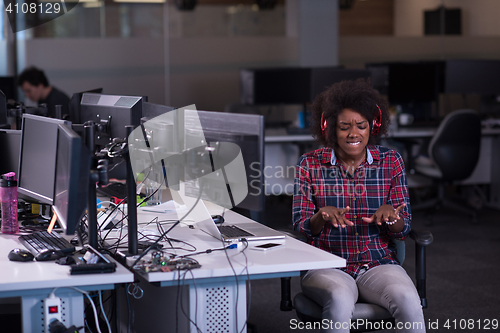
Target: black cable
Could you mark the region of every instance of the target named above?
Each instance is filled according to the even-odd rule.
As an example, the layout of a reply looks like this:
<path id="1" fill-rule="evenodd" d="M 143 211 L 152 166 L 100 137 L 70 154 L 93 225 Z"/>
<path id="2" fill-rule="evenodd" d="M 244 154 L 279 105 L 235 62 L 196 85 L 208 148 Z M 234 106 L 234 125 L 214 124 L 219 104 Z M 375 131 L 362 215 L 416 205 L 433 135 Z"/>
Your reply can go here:
<path id="1" fill-rule="evenodd" d="M 197 300 L 198 302 L 197 295 L 197 290 L 194 277 L 192 274 L 193 279 L 192 280 L 194 285 L 195 295 L 196 302 L 195 303 L 196 310 L 195 311 L 195 321 L 193 321 L 190 317 L 185 311 L 182 304 L 182 299 L 183 289 L 185 288 L 181 288 L 180 305 L 181 310 L 184 315 L 188 320 L 188 321 L 196 327 L 197 332 L 202 333 L 196 322 L 197 318 L 196 319 L 197 313 Z M 184 272 L 182 280 L 182 285 L 180 286 L 184 287 L 185 277 L 188 271 L 192 271 L 189 269 Z M 181 275 L 179 271 L 179 276 Z"/>
<path id="2" fill-rule="evenodd" d="M 197 205 L 199 201 L 201 198 L 203 190 L 203 182 L 200 182 L 201 186 L 200 189 L 199 194 L 194 204 L 184 216 L 183 216 L 178 220 L 163 234 L 161 236 L 158 240 L 144 251 L 135 261 L 132 266 L 133 267 L 155 246 L 158 244 L 159 240 L 163 238 L 166 235 L 183 220 L 187 216 L 192 212 Z"/>
<path id="3" fill-rule="evenodd" d="M 236 292 L 235 311 L 235 318 L 236 330 L 238 327 L 238 323 L 237 308 L 239 296 L 239 290 L 238 286 L 239 282 L 238 280 L 238 276 L 232 264 L 228 254 L 227 251 L 228 250 L 224 250 L 227 260 L 230 266 L 232 271 L 235 278 L 236 284 Z M 224 245 L 224 241 L 222 238 L 221 241 Z"/>

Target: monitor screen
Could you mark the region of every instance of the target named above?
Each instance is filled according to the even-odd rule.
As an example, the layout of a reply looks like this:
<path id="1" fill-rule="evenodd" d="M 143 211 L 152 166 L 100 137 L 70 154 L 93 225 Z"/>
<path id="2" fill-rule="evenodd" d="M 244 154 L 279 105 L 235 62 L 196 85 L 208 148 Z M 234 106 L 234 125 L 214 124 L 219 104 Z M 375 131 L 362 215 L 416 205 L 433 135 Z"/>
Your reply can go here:
<path id="1" fill-rule="evenodd" d="M 437 61 L 424 61 L 420 62 L 412 62 L 390 63 L 388 77 L 388 99 L 391 104 L 417 103 L 422 102 L 432 102 L 437 101 L 439 93 L 443 90 L 443 76 L 444 66 L 443 62 Z"/>
<path id="2" fill-rule="evenodd" d="M 7 124 L 7 99 L 4 93 L 0 89 L 0 125 Z"/>
<path id="3" fill-rule="evenodd" d="M 17 88 L 16 84 L 15 79 L 14 77 L 0 77 L 0 89 L 4 94 L 6 96 L 7 100 L 10 100 L 17 101 Z"/>
<path id="4" fill-rule="evenodd" d="M 21 140 L 21 130 L 10 130 L 0 129 L 0 175 L 10 172 L 14 172 L 18 174 L 19 157 Z"/>
<path id="5" fill-rule="evenodd" d="M 240 86 L 241 90 L 240 95 L 242 104 L 303 104 L 309 101 L 310 81 L 310 68 L 300 68 L 286 67 L 284 68 L 244 69 L 240 71 Z"/>
<path id="6" fill-rule="evenodd" d="M 18 181 L 18 193 L 28 196 L 36 202 L 53 205 L 57 145 L 58 125 L 63 124 L 71 125 L 71 122 L 46 117 L 24 114 L 22 127 Z"/>
<path id="7" fill-rule="evenodd" d="M 464 60 L 447 60 L 446 63 L 445 86 L 445 92 L 448 93 L 476 94 L 487 95 L 500 95 L 500 61 L 496 60 Z"/>
<path id="8" fill-rule="evenodd" d="M 371 78 L 371 72 L 367 70 L 363 69 L 351 69 L 331 68 L 325 67 L 323 68 L 319 67 L 317 68 L 312 68 L 311 77 L 311 87 L 310 102 L 313 102 L 317 95 L 321 93 L 333 84 L 338 82 L 350 80 L 355 80 L 361 78 Z"/>
<path id="9" fill-rule="evenodd" d="M 90 157 L 88 150 L 84 145 L 80 136 L 72 130 L 70 125 L 60 124 L 58 128 L 57 143 L 55 188 L 55 194 L 53 208 L 57 216 L 59 223 L 68 235 L 73 235 L 85 211 L 87 204 L 87 195 L 89 187 Z"/>
<path id="10" fill-rule="evenodd" d="M 231 170 L 226 168 L 228 174 L 224 174 L 226 186 L 220 181 L 217 186 L 215 181 L 209 191 L 202 198 L 226 207 L 227 199 L 233 206 L 259 212 L 264 209 L 265 196 L 264 191 L 264 117 L 260 115 L 255 115 L 202 111 L 186 110 L 185 117 L 185 144 L 187 148 L 196 147 L 205 144 L 216 149 L 211 152 L 210 161 L 213 173 L 231 163 L 238 163 L 237 155 L 241 152 L 246 177 L 241 184 L 239 179 L 235 181 L 236 186 L 246 186 L 247 194 L 240 203 L 231 196 L 237 195 L 237 189 L 232 189 L 228 181 Z M 198 168 L 203 162 L 198 162 L 191 164 L 188 159 L 185 169 L 188 174 L 192 168 Z M 186 194 L 194 198 L 197 192 L 187 182 L 186 187 Z M 186 179 L 193 179 L 193 175 L 187 175 Z M 221 143 L 220 148 L 217 148 L 217 142 Z M 221 165 L 216 164 L 217 159 Z M 200 138 L 205 141 L 200 142 Z"/>

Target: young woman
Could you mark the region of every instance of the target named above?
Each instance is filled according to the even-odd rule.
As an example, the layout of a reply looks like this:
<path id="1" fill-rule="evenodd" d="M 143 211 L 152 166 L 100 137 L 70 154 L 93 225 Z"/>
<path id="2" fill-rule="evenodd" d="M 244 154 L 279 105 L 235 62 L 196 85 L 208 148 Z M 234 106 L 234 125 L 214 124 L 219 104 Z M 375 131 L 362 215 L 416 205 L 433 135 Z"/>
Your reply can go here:
<path id="1" fill-rule="evenodd" d="M 349 332 L 349 323 L 358 299 L 385 307 L 395 318 L 399 332 L 425 332 L 424 318 L 418 294 L 412 281 L 397 260 L 396 250 L 390 239 L 403 239 L 410 231 L 411 215 L 406 175 L 402 158 L 398 152 L 375 144 L 376 140 L 387 131 L 389 120 L 387 103 L 367 81 L 361 79 L 356 81 L 345 81 L 333 85 L 316 98 L 311 108 L 311 129 L 315 139 L 325 147 L 305 154 L 299 160 L 296 173 L 293 204 L 293 217 L 294 229 L 305 234 L 310 244 L 346 259 L 347 267 L 340 269 L 312 270 L 303 275 L 301 285 L 304 293 L 323 307 L 323 318 L 339 324 L 331 325 L 329 332 Z"/>

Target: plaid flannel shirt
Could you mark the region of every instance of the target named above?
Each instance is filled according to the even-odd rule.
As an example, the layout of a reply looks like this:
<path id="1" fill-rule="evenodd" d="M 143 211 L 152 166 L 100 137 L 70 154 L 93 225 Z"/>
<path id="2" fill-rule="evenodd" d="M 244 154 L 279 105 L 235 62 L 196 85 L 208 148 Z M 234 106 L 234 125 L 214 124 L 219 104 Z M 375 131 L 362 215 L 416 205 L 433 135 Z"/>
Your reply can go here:
<path id="1" fill-rule="evenodd" d="M 332 148 L 323 148 L 304 154 L 298 162 L 294 186 L 293 209 L 293 221 L 294 229 L 305 234 L 310 244 L 346 259 L 347 267 L 342 269 L 356 278 L 362 268 L 369 268 L 383 264 L 399 264 L 396 255 L 396 249 L 391 239 L 404 239 L 410 231 L 411 215 L 406 175 L 402 158 L 398 152 L 381 146 L 367 145 L 367 157 L 351 176 L 337 158 Z M 339 208 L 351 207 L 345 217 L 354 223 L 353 227 L 336 228 L 330 223 L 326 223 L 318 235 L 312 237 L 309 223 L 311 218 L 320 208 L 327 206 L 333 206 Z M 388 204 L 396 208 L 403 203 L 407 203 L 400 213 L 405 221 L 404 229 L 398 233 L 391 232 L 386 224 L 379 225 L 362 221 L 362 217 L 371 217 L 381 205 Z"/>

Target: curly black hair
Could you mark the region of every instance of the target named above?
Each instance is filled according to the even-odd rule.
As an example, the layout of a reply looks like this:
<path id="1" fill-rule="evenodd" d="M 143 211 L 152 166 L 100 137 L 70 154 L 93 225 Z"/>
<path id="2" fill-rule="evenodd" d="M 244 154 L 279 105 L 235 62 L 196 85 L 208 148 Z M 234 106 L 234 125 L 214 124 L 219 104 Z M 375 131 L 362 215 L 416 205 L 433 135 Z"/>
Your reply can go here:
<path id="1" fill-rule="evenodd" d="M 388 108 L 388 104 L 384 98 L 372 87 L 369 79 L 358 79 L 354 81 L 343 81 L 332 85 L 316 97 L 310 108 L 310 131 L 317 142 L 327 147 L 336 148 L 338 147 L 336 131 L 337 119 L 338 115 L 345 109 L 351 109 L 357 112 L 363 116 L 369 121 L 370 127 L 370 133 L 369 144 L 375 144 L 377 139 L 386 133 L 390 123 Z M 381 114 L 381 125 L 378 134 L 372 135 L 373 120 Z M 326 132 L 329 134 L 324 136 L 321 127 L 321 121 L 322 117 L 327 123 L 327 127 Z M 377 106 L 377 104 L 380 108 L 381 112 Z"/>
<path id="2" fill-rule="evenodd" d="M 41 84 L 45 87 L 49 87 L 49 82 L 43 70 L 41 70 L 33 66 L 27 68 L 18 76 L 17 83 L 20 87 L 21 86 L 26 82 L 34 86 L 37 86 Z"/>

